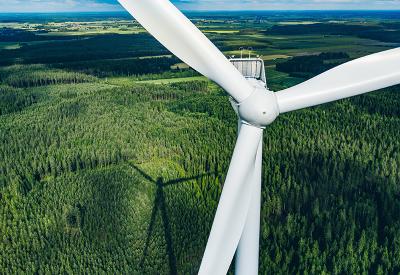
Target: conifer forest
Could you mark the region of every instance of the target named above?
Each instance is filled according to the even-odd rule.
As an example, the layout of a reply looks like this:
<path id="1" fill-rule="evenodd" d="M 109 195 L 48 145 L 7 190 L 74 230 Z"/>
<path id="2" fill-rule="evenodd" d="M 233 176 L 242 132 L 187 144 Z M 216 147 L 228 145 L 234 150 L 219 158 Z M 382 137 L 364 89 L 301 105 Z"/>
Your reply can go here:
<path id="1" fill-rule="evenodd" d="M 216 210 L 236 138 L 236 116 L 223 90 L 188 67 L 161 45 L 126 13 L 82 14 L 0 15 L 0 274 L 197 274 Z M 400 274 L 400 87 L 394 87 L 326 105 L 282 115 L 266 131 L 264 141 L 260 257 L 260 274 Z M 195 24 L 228 56 L 240 56 L 241 46 L 264 59 L 269 87 L 274 92 L 290 87 L 349 60 L 400 46 L 400 12 L 236 12 L 219 14 L 205 13 L 188 14 Z"/>

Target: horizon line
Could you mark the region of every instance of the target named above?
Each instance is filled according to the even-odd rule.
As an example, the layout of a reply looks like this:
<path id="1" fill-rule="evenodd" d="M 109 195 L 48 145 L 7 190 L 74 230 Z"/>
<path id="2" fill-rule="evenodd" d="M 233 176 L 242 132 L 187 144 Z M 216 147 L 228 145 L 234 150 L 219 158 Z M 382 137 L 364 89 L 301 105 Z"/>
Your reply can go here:
<path id="1" fill-rule="evenodd" d="M 400 9 L 306 9 L 302 10 L 298 9 L 268 9 L 254 10 L 256 9 L 230 10 L 217 9 L 215 10 L 180 10 L 183 12 L 196 12 L 200 13 L 207 12 L 310 12 L 327 11 L 350 12 L 371 12 L 375 11 L 400 12 Z M 0 11 L 0 14 L 43 14 L 72 13 L 70 14 L 77 13 L 129 13 L 123 10 L 110 10 L 108 11 L 35 11 L 31 12 L 27 11 L 23 11 L 19 12 L 15 11 Z"/>

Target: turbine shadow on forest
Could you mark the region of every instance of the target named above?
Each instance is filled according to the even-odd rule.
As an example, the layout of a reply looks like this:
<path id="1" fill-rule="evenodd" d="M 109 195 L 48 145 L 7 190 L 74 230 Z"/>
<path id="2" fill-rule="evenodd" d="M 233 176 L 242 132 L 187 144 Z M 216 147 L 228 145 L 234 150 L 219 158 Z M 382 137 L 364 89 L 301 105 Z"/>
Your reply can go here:
<path id="1" fill-rule="evenodd" d="M 170 274 L 178 274 L 177 270 L 176 257 L 174 252 L 173 239 L 171 233 L 172 232 L 167 210 L 166 202 L 164 194 L 164 188 L 170 186 L 179 184 L 194 180 L 200 179 L 206 176 L 215 175 L 215 173 L 208 173 L 196 176 L 184 178 L 180 178 L 168 181 L 166 181 L 161 177 L 159 177 L 155 180 L 134 164 L 131 164 L 131 168 L 132 167 L 141 174 L 141 176 L 151 183 L 155 184 L 157 188 L 156 195 L 154 201 L 154 206 L 152 211 L 151 218 L 147 232 L 147 235 L 145 245 L 143 252 L 143 256 L 140 262 L 140 267 L 144 269 L 144 263 L 148 253 L 148 248 L 150 243 L 150 239 L 153 232 L 158 210 L 160 210 L 164 229 L 164 234 L 165 238 L 169 264 Z"/>

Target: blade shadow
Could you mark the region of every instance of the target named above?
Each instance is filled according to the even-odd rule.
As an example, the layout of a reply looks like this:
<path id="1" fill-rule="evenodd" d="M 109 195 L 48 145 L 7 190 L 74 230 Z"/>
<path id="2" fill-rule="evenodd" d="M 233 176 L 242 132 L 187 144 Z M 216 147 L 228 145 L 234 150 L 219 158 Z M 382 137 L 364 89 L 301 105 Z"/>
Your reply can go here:
<path id="1" fill-rule="evenodd" d="M 150 182 L 157 185 L 156 196 L 154 200 L 154 206 L 152 212 L 146 239 L 145 246 L 143 252 L 143 256 L 140 262 L 140 266 L 143 270 L 148 253 L 151 237 L 153 233 L 158 210 L 160 210 L 161 217 L 163 225 L 165 239 L 170 271 L 170 274 L 174 275 L 178 274 L 177 270 L 176 257 L 174 252 L 173 239 L 171 233 L 171 225 L 168 216 L 167 207 L 163 188 L 166 187 L 194 180 L 204 178 L 202 177 L 218 174 L 216 173 L 208 173 L 196 176 L 176 179 L 165 182 L 163 178 L 161 177 L 155 180 L 134 164 L 130 164 L 141 176 Z"/>
<path id="2" fill-rule="evenodd" d="M 137 173 L 138 171 L 141 175 L 142 176 L 147 180 L 154 183 L 157 183 L 152 177 L 147 174 L 142 170 L 140 168 L 133 164 L 129 164 L 136 170 L 137 170 Z"/>

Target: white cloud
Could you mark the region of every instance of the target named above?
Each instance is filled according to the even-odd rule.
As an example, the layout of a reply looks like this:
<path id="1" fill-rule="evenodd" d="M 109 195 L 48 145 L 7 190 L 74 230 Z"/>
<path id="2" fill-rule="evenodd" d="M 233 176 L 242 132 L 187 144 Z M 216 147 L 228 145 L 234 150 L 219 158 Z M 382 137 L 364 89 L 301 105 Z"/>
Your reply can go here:
<path id="1" fill-rule="evenodd" d="M 187 10 L 291 10 L 346 9 L 350 10 L 367 9 L 387 9 L 392 10 L 396 9 L 400 10 L 400 0 L 287 0 L 283 1 L 271 0 L 182 0 L 172 0 L 179 8 Z M 118 0 L 0 0 L 0 12 L 50 12 L 63 11 L 67 12 L 78 11 L 111 11 L 122 10 L 117 1 Z M 145 2 L 150 0 L 141 0 Z"/>
<path id="2" fill-rule="evenodd" d="M 400 10 L 400 0 L 288 0 L 284 1 L 270 0 L 235 0 L 231 1 L 227 0 L 223 1 L 205 0 L 176 0 L 174 1 L 180 8 L 189 10 L 193 9 L 206 10 L 282 10 L 314 10 L 335 9 L 333 10 L 346 9 L 351 10 L 366 9 L 370 10 L 377 9 L 387 9 L 392 10 L 396 9 Z"/>
<path id="3" fill-rule="evenodd" d="M 84 11 L 91 11 L 95 12 L 106 11 L 110 11 L 121 10 L 120 6 L 116 4 L 112 3 L 101 2 L 94 0 L 0 0 L 0 12 L 42 12 L 56 12 L 63 11 L 67 12 Z"/>

